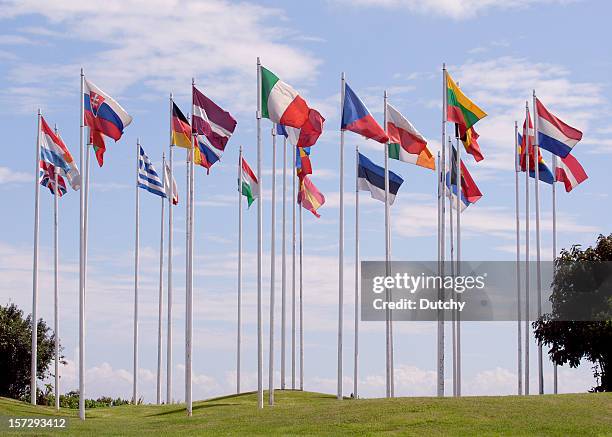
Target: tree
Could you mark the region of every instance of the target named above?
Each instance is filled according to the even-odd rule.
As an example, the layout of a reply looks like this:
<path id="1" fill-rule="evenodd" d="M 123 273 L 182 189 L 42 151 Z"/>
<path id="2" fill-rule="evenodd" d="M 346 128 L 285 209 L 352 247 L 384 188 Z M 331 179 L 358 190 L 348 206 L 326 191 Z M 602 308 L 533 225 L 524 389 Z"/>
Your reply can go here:
<path id="1" fill-rule="evenodd" d="M 31 314 L 24 318 L 24 312 L 13 303 L 6 306 L 0 306 L 0 395 L 17 399 L 30 399 L 31 352 L 31 342 L 32 332 Z M 54 349 L 55 335 L 43 320 L 39 319 L 37 325 L 37 379 L 43 379 L 51 375 L 50 366 L 54 358 Z"/>
<path id="2" fill-rule="evenodd" d="M 599 384 L 591 390 L 612 392 L 612 262 L 612 234 L 606 237 L 600 234 L 595 246 L 582 250 L 578 244 L 567 250 L 563 250 L 555 262 L 555 273 L 553 283 L 553 291 L 551 296 L 552 312 L 544 315 L 537 321 L 533 323 L 536 339 L 542 344 L 550 347 L 549 355 L 552 361 L 559 365 L 568 363 L 572 367 L 577 367 L 582 359 L 586 359 L 594 364 L 594 376 Z"/>

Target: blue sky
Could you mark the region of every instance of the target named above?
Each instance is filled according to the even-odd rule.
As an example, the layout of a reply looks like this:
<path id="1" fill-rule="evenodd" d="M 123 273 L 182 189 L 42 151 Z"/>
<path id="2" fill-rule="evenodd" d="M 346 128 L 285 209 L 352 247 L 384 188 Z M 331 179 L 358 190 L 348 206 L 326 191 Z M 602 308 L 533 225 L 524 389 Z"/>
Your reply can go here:
<path id="1" fill-rule="evenodd" d="M 30 310 L 36 110 L 40 107 L 49 123 L 56 123 L 74 156 L 78 157 L 79 69 L 83 67 L 88 78 L 117 99 L 135 119 L 117 145 L 109 141 L 104 167 L 92 170 L 87 317 L 87 393 L 129 396 L 131 384 L 135 142 L 137 137 L 158 167 L 168 146 L 168 96 L 171 91 L 184 112 L 188 112 L 191 77 L 204 92 L 237 117 L 238 126 L 221 161 L 209 174 L 197 170 L 194 387 L 195 399 L 228 392 L 234 388 L 237 227 L 236 164 L 239 144 L 244 147 L 246 159 L 255 165 L 255 58 L 301 92 L 327 119 L 323 136 L 313 150 L 314 181 L 328 198 L 320 219 L 304 213 L 305 382 L 308 390 L 334 392 L 336 355 L 339 98 L 341 71 L 380 122 L 384 89 L 392 102 L 428 139 L 432 150 L 440 148 L 441 65 L 444 61 L 465 92 L 490 115 L 477 125 L 485 160 L 478 164 L 465 160 L 485 197 L 462 216 L 463 255 L 471 260 L 514 260 L 513 121 L 523 122 L 524 103 L 534 88 L 551 111 L 585 133 L 574 153 L 589 174 L 589 180 L 569 194 L 558 188 L 558 247 L 592 243 L 598 233 L 609 233 L 608 165 L 612 151 L 610 76 L 612 65 L 604 35 L 611 6 L 604 1 L 527 0 L 497 1 L 447 0 L 334 0 L 307 2 L 143 1 L 75 2 L 67 0 L 48 2 L 1 0 L 0 5 L 0 127 L 5 145 L 0 165 L 0 188 L 5 206 L 0 241 L 0 300 Z M 435 177 L 430 171 L 394 161 L 390 167 L 406 179 L 392 209 L 394 259 L 428 260 L 436 258 Z M 515 324 L 464 324 L 464 394 L 512 393 L 515 388 Z M 156 355 L 159 199 L 143 191 L 141 195 L 141 388 L 146 401 L 154 401 Z M 60 201 L 61 299 L 61 336 L 69 364 L 63 374 L 63 389 L 77 388 L 78 195 L 72 192 Z M 395 326 L 397 395 L 431 395 L 435 393 L 435 324 L 402 323 Z M 384 156 L 379 144 L 346 133 L 346 224 L 345 393 L 351 390 L 354 199 L 354 145 L 380 164 Z M 244 389 L 255 388 L 255 209 L 245 212 Z M 175 209 L 175 399 L 182 399 L 184 322 L 184 203 Z M 377 323 L 363 323 L 362 332 L 361 388 L 365 396 L 384 396 L 384 329 Z M 52 197 L 42 190 L 40 316 L 52 321 Z M 383 205 L 362 195 L 362 259 L 378 260 L 384 256 Z M 560 390 L 581 391 L 593 385 L 589 364 L 577 370 L 561 369 Z M 269 256 L 271 157 L 270 138 L 265 136 L 265 253 Z M 542 246 L 544 256 L 551 257 L 550 188 L 545 186 L 542 191 Z M 184 163 L 175 166 L 181 199 L 185 199 Z M 269 262 L 266 257 L 264 287 L 267 308 Z M 282 155 L 280 147 L 276 167 L 281 169 Z M 280 235 L 277 239 L 277 259 L 280 263 Z M 547 392 L 552 382 L 547 366 Z M 180 149 L 175 161 L 185 159 Z M 280 306 L 280 279 L 276 298 Z"/>

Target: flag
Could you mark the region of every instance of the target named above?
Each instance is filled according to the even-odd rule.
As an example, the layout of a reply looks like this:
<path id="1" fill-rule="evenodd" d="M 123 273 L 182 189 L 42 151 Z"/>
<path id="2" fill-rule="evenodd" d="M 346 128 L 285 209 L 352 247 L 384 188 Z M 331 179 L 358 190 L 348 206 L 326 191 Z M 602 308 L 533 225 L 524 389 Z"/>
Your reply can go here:
<path id="1" fill-rule="evenodd" d="M 586 180 L 588 177 L 582 166 L 573 155 L 569 154 L 566 157 L 555 160 L 555 171 L 556 181 L 562 182 L 564 183 L 566 192 L 569 192 L 578 185 Z"/>
<path id="2" fill-rule="evenodd" d="M 55 196 L 55 171 L 56 167 L 52 164 L 43 160 L 39 160 L 39 181 L 42 186 L 49 188 L 50 192 Z M 58 174 L 58 196 L 61 197 L 67 192 L 66 185 L 64 180 L 60 174 Z"/>
<path id="3" fill-rule="evenodd" d="M 479 162 L 484 159 L 478 143 L 479 134 L 475 130 L 473 126 L 466 130 L 462 124 L 456 124 L 457 133 L 462 142 L 467 153 L 473 156 L 476 162 Z"/>
<path id="4" fill-rule="evenodd" d="M 447 108 L 447 121 L 463 125 L 466 130 L 472 127 L 476 122 L 488 115 L 466 96 L 459 88 L 453 80 L 449 73 L 446 74 Z"/>
<path id="5" fill-rule="evenodd" d="M 116 141 L 120 139 L 125 128 L 132 122 L 132 118 L 114 99 L 104 92 L 91 82 L 85 79 L 84 82 L 84 103 L 85 123 L 90 129 L 90 142 L 94 147 L 99 165 L 103 166 L 103 156 L 105 149 L 104 139 L 102 135 L 108 136 Z"/>
<path id="6" fill-rule="evenodd" d="M 564 158 L 570 153 L 572 149 L 582 138 L 582 132 L 568 125 L 549 112 L 540 101 L 536 98 L 537 121 L 538 135 L 538 146 L 545 149 L 558 156 Z"/>
<path id="7" fill-rule="evenodd" d="M 462 160 L 461 161 L 461 212 L 470 205 L 478 201 L 483 196 L 467 169 Z M 457 188 L 456 184 L 457 176 L 457 153 L 455 147 L 453 147 L 452 152 L 451 167 L 451 171 L 446 173 L 445 180 L 446 186 L 448 189 L 447 196 L 451 198 L 453 207 L 456 208 Z"/>
<path id="8" fill-rule="evenodd" d="M 242 185 L 240 188 L 242 196 L 243 194 L 247 199 L 249 208 L 254 201 L 260 194 L 259 184 L 258 180 L 254 173 L 244 158 L 242 158 L 241 163 L 241 173 Z"/>
<path id="9" fill-rule="evenodd" d="M 138 182 L 138 187 L 142 188 L 158 196 L 166 198 L 165 188 L 148 156 L 145 153 L 141 145 L 139 152 L 139 159 Z"/>
<path id="10" fill-rule="evenodd" d="M 261 113 L 263 118 L 268 118 L 274 123 L 297 128 L 301 128 L 308 119 L 309 115 L 309 108 L 305 100 L 289 85 L 278 78 L 274 73 L 262 66 L 260 67 L 261 77 Z"/>
<path id="11" fill-rule="evenodd" d="M 298 177 L 301 178 L 307 175 L 312 174 L 312 167 L 310 159 L 310 147 L 301 148 L 297 146 L 296 151 L 296 172 Z"/>
<path id="12" fill-rule="evenodd" d="M 385 202 L 385 177 L 384 168 L 375 164 L 361 153 L 359 153 L 358 176 L 358 186 L 360 191 L 369 191 L 372 198 Z M 404 180 L 400 176 L 389 170 L 389 205 L 393 204 L 398 191 Z"/>
<path id="13" fill-rule="evenodd" d="M 191 135 L 192 131 L 190 123 L 177 105 L 173 102 L 171 126 L 171 144 L 175 146 L 191 149 L 192 145 Z"/>
<path id="14" fill-rule="evenodd" d="M 300 188 L 298 194 L 298 203 L 304 208 L 308 210 L 318 218 L 320 217 L 317 211 L 325 202 L 325 197 L 312 182 L 308 176 L 304 176 L 300 181 Z"/>
<path id="15" fill-rule="evenodd" d="M 520 157 L 520 172 L 526 172 L 526 150 L 529 150 L 529 173 L 530 177 L 535 178 L 535 148 L 533 144 L 535 139 L 534 135 L 533 126 L 530 114 L 528 114 L 523 126 L 523 135 L 518 134 L 518 138 L 519 148 L 518 152 Z M 546 164 L 539 148 L 538 149 L 538 175 L 540 181 L 549 184 L 554 184 L 554 176 Z M 529 125 L 529 133 L 527 136 L 527 121 Z M 528 146 L 525 144 L 524 139 L 528 139 Z"/>
<path id="16" fill-rule="evenodd" d="M 389 157 L 398 160 L 434 170 L 435 168 L 435 160 L 431 152 L 427 147 L 427 141 L 409 121 L 395 108 L 391 105 L 387 103 L 387 131 L 389 138 Z"/>
<path id="17" fill-rule="evenodd" d="M 169 164 L 166 161 L 164 172 L 164 191 L 167 198 L 168 198 L 172 192 L 172 205 L 178 205 L 179 201 L 177 184 L 175 179 L 172 175 L 172 178 Z M 172 185 L 170 185 L 170 179 L 172 179 Z"/>
<path id="18" fill-rule="evenodd" d="M 81 176 L 74 160 L 60 136 L 51 129 L 42 115 L 41 118 L 40 153 L 40 160 L 52 165 L 60 171 L 59 175 L 65 177 L 74 190 L 79 190 L 81 185 Z"/>
<path id="19" fill-rule="evenodd" d="M 372 139 L 381 143 L 385 143 L 390 139 L 382 128 L 372 116 L 364 104 L 349 86 L 346 82 L 345 89 L 343 106 L 342 111 L 341 129 L 351 131 L 361 135 L 369 139 Z"/>

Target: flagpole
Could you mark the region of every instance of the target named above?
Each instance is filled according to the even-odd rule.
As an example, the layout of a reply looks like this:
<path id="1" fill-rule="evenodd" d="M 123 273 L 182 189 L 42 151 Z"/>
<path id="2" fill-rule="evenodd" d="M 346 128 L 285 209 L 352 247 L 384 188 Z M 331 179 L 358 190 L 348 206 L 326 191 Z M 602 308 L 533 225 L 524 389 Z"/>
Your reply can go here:
<path id="1" fill-rule="evenodd" d="M 528 102 L 526 102 L 526 110 L 524 136 L 525 146 L 525 203 L 525 244 L 526 248 L 525 263 L 525 319 L 524 323 L 525 337 L 525 378 L 524 391 L 525 395 L 530 395 L 530 360 L 529 356 L 530 348 L 530 269 L 530 227 L 529 182 L 530 177 L 529 173 L 531 164 L 531 154 L 529 149 L 531 132 L 529 124 L 530 117 L 529 112 Z"/>
<path id="2" fill-rule="evenodd" d="M 299 388 L 302 392 L 304 389 L 304 340 L 303 317 L 303 207 L 299 207 L 299 212 L 299 267 L 300 276 L 299 285 L 299 324 L 300 322 L 299 331 L 299 353 L 300 361 L 299 365 L 300 369 L 300 383 Z"/>
<path id="3" fill-rule="evenodd" d="M 557 250 L 556 246 L 557 240 L 556 212 L 556 190 L 555 184 L 557 181 L 556 173 L 557 163 L 557 156 L 551 153 L 553 166 L 553 173 L 552 196 L 552 229 L 553 233 L 552 238 L 553 255 L 552 259 L 553 263 L 553 272 L 557 254 Z M 553 363 L 553 393 L 558 395 L 558 365 L 555 363 Z"/>
<path id="4" fill-rule="evenodd" d="M 343 273 L 344 251 L 344 195 L 343 191 L 344 183 L 344 164 L 343 160 L 344 154 L 344 130 L 341 129 L 339 159 L 340 163 L 339 174 L 339 248 L 338 268 L 339 272 L 338 307 L 338 334 L 337 357 L 337 399 L 342 400 L 343 384 L 342 378 L 343 370 L 343 348 L 342 344 L 343 336 L 343 286 L 344 280 Z M 345 75 L 343 71 L 341 78 L 341 115 L 342 117 L 345 89 Z"/>
<path id="5" fill-rule="evenodd" d="M 138 284 L 139 262 L 139 189 L 138 184 L 139 178 L 140 156 L 140 146 L 139 139 L 136 140 L 136 177 L 135 192 L 136 196 L 135 201 L 135 247 L 134 270 L 134 309 L 133 332 L 133 386 L 132 403 L 137 405 L 138 399 Z"/>
<path id="6" fill-rule="evenodd" d="M 389 223 L 390 219 L 389 206 L 389 190 L 388 155 L 388 141 L 385 145 L 384 157 L 385 175 L 384 179 L 385 189 L 385 266 L 386 276 L 390 276 L 390 242 Z M 393 383 L 392 360 L 392 337 L 391 312 L 388 308 L 386 311 L 386 370 L 387 378 L 386 397 L 393 397 Z M 385 89 L 384 94 L 384 108 L 383 113 L 385 134 L 387 130 L 386 123 L 387 115 L 386 109 L 387 103 L 387 93 Z M 390 302 L 390 290 L 386 289 L 386 300 Z"/>
<path id="7" fill-rule="evenodd" d="M 514 149 L 515 171 L 515 206 L 516 228 L 516 269 L 517 291 L 517 389 L 518 395 L 523 395 L 522 374 L 522 348 L 521 315 L 521 290 L 520 255 L 520 227 L 519 198 L 519 174 L 518 145 L 518 125 L 516 121 L 514 123 L 514 138 L 515 142 Z"/>
<path id="8" fill-rule="evenodd" d="M 172 314 L 173 292 L 172 281 L 173 277 L 172 260 L 173 238 L 173 205 L 174 193 L 173 156 L 172 132 L 173 96 L 171 92 L 170 97 L 170 134 L 169 157 L 169 179 L 170 195 L 168 199 L 168 256 L 167 299 L 167 348 L 166 367 L 167 375 L 166 404 L 172 403 L 172 373 L 173 368 L 172 361 Z"/>
<path id="9" fill-rule="evenodd" d="M 536 266 L 537 286 L 537 302 L 538 318 L 540 318 L 542 314 L 541 278 L 541 264 L 540 229 L 540 214 L 539 191 L 539 145 L 537 132 L 538 120 L 538 115 L 536 101 L 536 94 L 534 89 L 533 94 L 534 122 L 534 136 L 535 184 L 536 222 L 536 252 L 537 262 Z M 538 341 L 538 380 L 539 394 L 544 394 L 543 367 L 542 344 Z"/>
<path id="10" fill-rule="evenodd" d="M 457 223 L 456 236 L 457 240 L 456 249 L 456 261 L 457 265 L 456 270 L 456 275 L 460 277 L 461 243 L 461 197 L 463 194 L 462 189 L 461 148 L 459 142 L 459 136 L 457 135 L 456 139 L 457 157 L 456 161 L 457 169 L 457 177 L 456 181 L 457 185 L 457 192 L 456 205 L 457 209 L 456 214 Z M 456 339 L 457 355 L 456 363 L 457 367 L 457 396 L 461 396 L 461 324 L 461 316 L 460 312 L 456 310 L 456 322 L 457 326 L 456 331 L 457 341 Z M 457 300 L 461 300 L 461 296 L 458 293 Z M 455 134 L 459 134 L 457 130 Z"/>
<path id="11" fill-rule="evenodd" d="M 276 232 L 276 142 L 276 125 L 273 123 L 271 132 L 272 136 L 272 188 L 271 211 L 271 239 L 270 254 L 271 258 L 270 267 L 270 303 L 269 336 L 269 364 L 268 369 L 269 373 L 268 377 L 269 393 L 269 405 L 274 405 L 274 322 L 275 300 L 275 280 Z"/>
<path id="12" fill-rule="evenodd" d="M 238 270 L 237 274 L 238 278 L 237 301 L 237 350 L 236 357 L 237 361 L 236 366 L 236 393 L 240 395 L 240 382 L 241 360 L 241 325 L 242 283 L 242 245 L 243 241 L 242 230 L 243 225 L 242 202 L 242 187 L 243 183 L 242 172 L 242 167 L 243 151 L 242 144 L 239 148 L 238 173 Z"/>
<path id="13" fill-rule="evenodd" d="M 295 390 L 296 386 L 296 352 L 295 347 L 296 315 L 296 279 L 297 275 L 296 260 L 296 228 L 297 212 L 296 191 L 297 187 L 296 178 L 297 166 L 296 168 L 297 150 L 296 145 L 292 145 L 293 153 L 293 174 L 292 178 L 293 182 L 292 197 L 293 208 L 292 215 L 292 316 L 291 320 L 292 338 L 292 390 Z"/>
<path id="14" fill-rule="evenodd" d="M 160 245 L 159 268 L 159 290 L 158 313 L 158 340 L 157 371 L 157 405 L 161 404 L 162 388 L 161 389 L 162 381 L 162 331 L 163 309 L 163 270 L 164 264 L 163 260 L 164 238 L 164 224 L 165 204 L 165 200 L 162 196 L 161 201 L 161 212 L 160 235 Z M 162 185 L 165 186 L 165 154 L 162 154 Z"/>
<path id="15" fill-rule="evenodd" d="M 186 384 L 186 393 L 187 415 L 191 418 L 193 409 L 192 394 L 192 369 L 193 347 L 193 259 L 194 247 L 193 243 L 194 204 L 194 181 L 195 177 L 194 170 L 195 149 L 197 146 L 196 132 L 192 132 L 192 147 L 190 155 L 189 172 L 189 197 L 188 201 L 190 205 L 188 226 L 189 228 L 188 237 L 189 235 L 188 254 L 189 259 L 188 268 L 188 284 L 186 296 L 186 327 L 187 331 L 186 340 L 186 362 L 185 366 Z M 192 77 L 192 121 L 191 125 L 194 126 L 193 118 L 195 111 L 195 105 L 193 101 L 193 89 L 195 86 L 195 79 Z"/>
<path id="16" fill-rule="evenodd" d="M 188 382 L 187 368 L 188 356 L 188 311 L 189 277 L 190 249 L 189 251 L 190 239 L 190 228 L 189 224 L 191 215 L 190 214 L 191 203 L 190 202 L 190 176 L 191 178 L 190 167 L 191 158 L 193 151 L 193 133 L 191 139 L 192 149 L 188 150 L 186 158 L 186 197 L 186 213 L 185 222 L 186 230 L 185 253 L 186 257 L 185 264 L 185 377 L 184 382 L 185 398 L 187 402 Z"/>
<path id="17" fill-rule="evenodd" d="M 358 399 L 358 381 L 359 333 L 359 277 L 360 269 L 359 224 L 359 171 L 359 148 L 356 144 L 355 151 L 356 155 L 355 194 L 355 277 L 354 318 L 354 328 L 355 332 L 354 337 L 354 365 L 353 388 L 354 398 Z"/>
<path id="18" fill-rule="evenodd" d="M 37 391 L 36 387 L 37 381 L 37 352 L 38 348 L 37 335 L 38 331 L 37 326 L 38 275 L 39 245 L 39 231 L 40 187 L 40 168 L 41 112 L 39 108 L 37 115 L 37 136 L 36 143 L 35 192 L 34 225 L 34 241 L 33 264 L 33 283 L 32 306 L 31 361 L 30 397 L 32 406 L 37 404 Z"/>
<path id="19" fill-rule="evenodd" d="M 453 392 L 453 396 L 457 396 L 457 374 L 456 372 L 457 368 L 456 361 L 457 363 L 456 332 L 456 313 L 451 311 L 452 350 L 452 358 Z M 449 236 L 450 262 L 451 276 L 455 276 L 454 230 L 453 207 L 452 194 L 449 199 Z M 452 159 L 453 159 L 451 138 L 449 135 L 447 141 L 448 142 L 449 162 L 449 182 L 450 186 L 449 188 L 451 195 L 452 193 L 452 168 L 453 164 Z M 453 299 L 457 296 L 453 289 L 451 292 Z"/>
<path id="20" fill-rule="evenodd" d="M 447 102 L 447 74 L 444 62 L 442 68 L 442 94 L 443 98 L 442 125 L 442 142 L 441 140 L 442 157 L 438 159 L 439 167 L 439 215 L 439 239 L 438 243 L 439 247 L 439 274 L 444 275 L 445 243 L 445 202 L 444 198 L 446 191 L 445 180 L 445 149 L 444 145 L 446 140 L 446 124 Z M 444 378 L 445 374 L 445 352 L 444 348 L 445 338 L 445 329 L 444 314 L 442 310 L 438 310 L 438 318 L 437 337 L 438 341 L 437 348 L 437 396 L 444 396 L 445 386 Z M 444 300 L 444 290 L 441 286 L 438 291 L 439 299 Z"/>
<path id="21" fill-rule="evenodd" d="M 262 273 L 263 251 L 263 203 L 262 157 L 261 119 L 262 97 L 261 84 L 262 84 L 260 59 L 257 56 L 257 109 L 256 113 L 257 123 L 257 176 L 260 186 L 260 195 L 258 199 L 257 212 L 257 227 L 258 231 L 257 244 L 257 325 L 258 369 L 258 408 L 263 409 L 263 344 L 262 321 Z"/>
<path id="22" fill-rule="evenodd" d="M 58 278 L 59 256 L 58 244 L 59 244 L 58 226 L 59 222 L 58 203 L 58 188 L 59 168 L 55 167 L 54 170 L 54 252 L 54 341 L 55 357 L 54 361 L 55 381 L 55 407 L 59 412 L 60 406 L 60 392 L 59 385 L 60 381 L 59 374 L 59 360 L 60 358 L 59 351 L 59 295 Z M 58 134 L 57 127 L 54 130 L 57 137 Z"/>
<path id="23" fill-rule="evenodd" d="M 88 170 L 85 166 L 84 127 L 84 75 L 82 67 L 80 73 L 80 115 L 79 148 L 81 175 L 82 184 L 79 195 L 80 212 L 79 217 L 79 278 L 79 416 L 80 420 L 85 420 L 85 389 L 84 378 L 85 364 L 84 360 L 85 356 L 84 352 L 85 318 L 85 217 L 85 187 L 83 182 L 87 182 L 84 177 L 88 179 Z"/>
<path id="24" fill-rule="evenodd" d="M 283 136 L 283 180 L 282 219 L 282 264 L 281 277 L 282 281 L 281 290 L 281 389 L 285 391 L 286 385 L 285 375 L 286 367 L 286 266 L 286 216 L 287 186 L 287 138 Z"/>

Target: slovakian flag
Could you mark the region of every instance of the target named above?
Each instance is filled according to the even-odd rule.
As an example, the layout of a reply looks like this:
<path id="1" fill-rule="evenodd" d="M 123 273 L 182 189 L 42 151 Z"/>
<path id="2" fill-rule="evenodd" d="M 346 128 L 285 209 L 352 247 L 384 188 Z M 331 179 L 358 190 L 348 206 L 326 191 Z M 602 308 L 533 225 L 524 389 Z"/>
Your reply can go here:
<path id="1" fill-rule="evenodd" d="M 566 192 L 569 192 L 578 185 L 586 180 L 588 177 L 582 166 L 573 155 L 569 154 L 566 157 L 555 160 L 555 171 L 556 181 L 564 183 Z"/>
<path id="2" fill-rule="evenodd" d="M 382 127 L 378 124 L 364 104 L 349 86 L 346 82 L 345 84 L 344 100 L 342 110 L 341 129 L 351 131 L 361 135 L 369 139 L 372 139 L 381 143 L 386 143 L 389 139 Z"/>
<path id="3" fill-rule="evenodd" d="M 325 202 L 325 197 L 312 182 L 308 176 L 304 176 L 300 181 L 300 186 L 298 194 L 298 203 L 304 208 L 308 210 L 318 218 L 321 216 L 317 211 Z"/>
<path id="4" fill-rule="evenodd" d="M 446 92 L 447 112 L 446 117 L 447 121 L 456 123 L 462 125 L 466 131 L 469 129 L 477 122 L 488 115 L 464 94 L 452 78 L 449 73 L 446 73 Z"/>
<path id="5" fill-rule="evenodd" d="M 116 141 L 120 139 L 124 130 L 132 121 L 132 117 L 111 97 L 91 82 L 85 79 L 84 82 L 84 102 L 85 124 L 90 130 L 90 142 L 94 147 L 98 163 L 100 167 L 103 165 L 103 157 L 105 150 L 105 143 L 104 136 L 109 137 Z"/>
<path id="6" fill-rule="evenodd" d="M 289 85 L 278 78 L 274 73 L 262 66 L 260 67 L 261 81 L 261 117 L 270 119 L 274 123 L 280 124 L 291 127 L 300 128 L 304 125 L 309 118 L 309 108 L 305 100 L 300 96 L 298 92 Z"/>
<path id="7" fill-rule="evenodd" d="M 56 167 L 52 164 L 43 160 L 39 160 L 39 181 L 42 186 L 49 188 L 51 194 L 55 195 L 55 171 Z M 62 197 L 67 191 L 65 182 L 61 175 L 58 172 L 58 191 L 57 193 L 58 197 Z"/>
<path id="8" fill-rule="evenodd" d="M 427 146 L 427 141 L 410 122 L 395 108 L 391 105 L 387 103 L 387 131 L 389 138 L 389 158 L 399 160 L 403 162 L 411 163 L 426 168 L 435 169 L 435 160 L 431 152 Z"/>
<path id="9" fill-rule="evenodd" d="M 529 112 L 523 126 L 523 135 L 518 134 L 518 140 L 519 148 L 518 152 L 520 157 L 520 171 L 525 173 L 527 166 L 526 150 L 529 150 L 529 174 L 531 178 L 535 178 L 535 148 L 533 144 L 535 139 L 534 134 L 532 121 Z M 544 160 L 544 159 L 539 148 L 538 151 L 538 175 L 540 181 L 549 184 L 554 184 L 554 176 Z M 527 135 L 527 122 L 529 126 Z M 525 144 L 527 140 L 529 144 Z"/>
<path id="10" fill-rule="evenodd" d="M 461 188 L 460 211 L 462 211 L 472 204 L 478 201 L 483 196 L 463 162 L 461 159 Z M 447 172 L 445 177 L 445 181 L 447 189 L 447 196 L 452 199 L 452 205 L 456 210 L 457 198 L 457 152 L 454 146 L 452 152 L 451 167 L 451 171 Z"/>
<path id="11" fill-rule="evenodd" d="M 230 113 L 220 107 L 200 91 L 194 85 L 193 90 L 193 103 L 192 126 L 193 131 L 197 136 L 197 148 L 194 155 L 194 162 L 204 167 L 209 170 L 212 165 L 220 160 L 226 145 L 234 131 L 237 123 Z"/>
<path id="12" fill-rule="evenodd" d="M 358 166 L 358 187 L 360 191 L 369 191 L 372 198 L 385 202 L 385 175 L 384 168 L 375 164 L 363 154 L 359 153 Z M 393 204 L 398 191 L 404 181 L 400 176 L 389 170 L 389 205 Z"/>
<path id="13" fill-rule="evenodd" d="M 191 137 L 192 133 L 192 128 L 187 119 L 178 106 L 173 101 L 171 119 L 171 144 L 180 147 L 190 149 L 192 148 L 192 141 Z"/>
<path id="14" fill-rule="evenodd" d="M 74 190 L 79 190 L 81 185 L 81 176 L 74 160 L 67 147 L 57 132 L 51 129 L 42 115 L 41 117 L 40 148 L 40 160 L 52 165 L 59 170 L 59 176 L 66 178 L 71 186 Z"/>
<path id="15" fill-rule="evenodd" d="M 572 149 L 582 138 L 582 132 L 570 126 L 549 112 L 540 101 L 536 98 L 537 121 L 538 137 L 538 146 L 545 149 L 558 156 L 564 158 L 570 153 Z"/>

